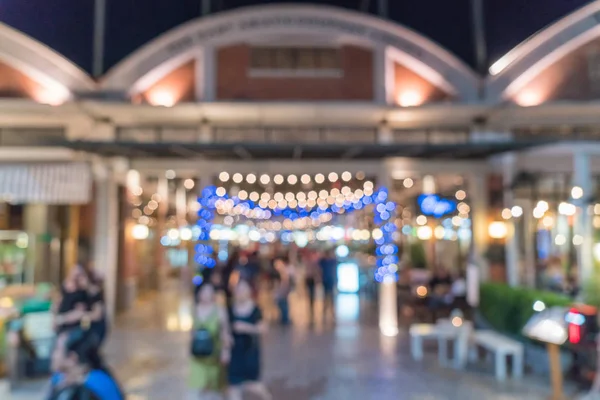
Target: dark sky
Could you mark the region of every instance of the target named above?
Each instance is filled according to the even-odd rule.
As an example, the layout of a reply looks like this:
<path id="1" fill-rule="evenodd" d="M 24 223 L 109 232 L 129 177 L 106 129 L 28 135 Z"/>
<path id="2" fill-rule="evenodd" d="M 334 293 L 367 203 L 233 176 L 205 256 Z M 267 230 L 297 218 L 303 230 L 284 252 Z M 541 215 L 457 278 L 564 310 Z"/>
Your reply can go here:
<path id="1" fill-rule="evenodd" d="M 0 20 L 26 33 L 48 45 L 90 72 L 92 63 L 93 0 L 0 0 Z M 106 43 L 106 68 L 109 68 L 145 43 L 168 30 L 200 15 L 200 0 L 108 0 L 108 17 Z M 390 18 L 415 30 L 439 43 L 470 65 L 474 64 L 473 39 L 471 33 L 470 0 L 388 0 Z M 490 63 L 532 34 L 592 0 L 485 0 L 486 38 L 488 43 Z M 263 1 L 251 0 L 215 0 L 215 6 L 224 9 L 267 3 L 311 3 L 335 5 L 357 10 L 362 0 Z M 375 11 L 376 0 L 371 0 L 371 12 Z"/>

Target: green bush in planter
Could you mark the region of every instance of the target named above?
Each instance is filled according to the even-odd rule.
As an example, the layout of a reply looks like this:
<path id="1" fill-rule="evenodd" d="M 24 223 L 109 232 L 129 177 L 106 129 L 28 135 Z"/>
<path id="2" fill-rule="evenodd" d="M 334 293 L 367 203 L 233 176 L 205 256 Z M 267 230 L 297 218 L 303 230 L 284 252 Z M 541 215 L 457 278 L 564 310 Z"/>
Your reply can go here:
<path id="1" fill-rule="evenodd" d="M 534 313 L 533 304 L 537 301 L 542 301 L 548 308 L 556 306 L 568 306 L 572 304 L 572 300 L 565 296 L 558 294 L 522 287 L 511 287 L 504 284 L 490 283 L 482 283 L 480 289 L 480 302 L 479 309 L 483 317 L 498 331 L 513 335 L 520 335 L 523 327 Z"/>
<path id="2" fill-rule="evenodd" d="M 583 285 L 583 303 L 600 308 L 600 275 L 597 271 L 588 282 Z"/>

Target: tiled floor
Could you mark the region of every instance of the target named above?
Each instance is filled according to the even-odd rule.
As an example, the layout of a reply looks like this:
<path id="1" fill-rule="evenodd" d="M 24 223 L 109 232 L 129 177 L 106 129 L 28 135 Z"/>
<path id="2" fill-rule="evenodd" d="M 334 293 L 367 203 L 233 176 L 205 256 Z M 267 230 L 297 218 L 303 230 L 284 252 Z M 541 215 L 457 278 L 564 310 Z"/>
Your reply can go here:
<path id="1" fill-rule="evenodd" d="M 338 324 L 318 324 L 312 328 L 302 322 L 301 302 L 297 300 L 295 314 L 296 323 L 293 328 L 285 329 L 273 327 L 264 340 L 264 378 L 276 400 L 510 400 L 534 400 L 547 398 L 546 384 L 528 378 L 521 382 L 495 383 L 491 372 L 472 369 L 466 372 L 438 368 L 433 352 L 421 363 L 414 363 L 409 356 L 407 336 L 403 331 L 397 338 L 387 338 L 380 335 L 373 320 L 376 310 L 367 304 L 360 304 L 356 296 L 340 296 L 338 303 Z M 188 329 L 190 324 L 189 302 L 180 299 L 174 290 L 142 303 L 132 312 L 120 317 L 107 348 L 106 356 L 133 400 L 173 400 L 191 398 L 185 386 L 187 366 Z M 38 386 L 32 385 L 13 394 L 13 400 L 39 400 L 43 398 Z"/>

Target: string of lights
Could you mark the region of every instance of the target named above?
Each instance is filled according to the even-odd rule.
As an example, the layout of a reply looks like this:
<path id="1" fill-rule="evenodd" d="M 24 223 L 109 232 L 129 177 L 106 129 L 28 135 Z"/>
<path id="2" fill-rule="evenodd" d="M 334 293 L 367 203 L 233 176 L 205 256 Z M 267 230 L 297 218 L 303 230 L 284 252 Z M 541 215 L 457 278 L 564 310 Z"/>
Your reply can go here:
<path id="1" fill-rule="evenodd" d="M 333 215 L 340 215 L 362 209 L 372 204 L 375 208 L 375 223 L 381 225 L 381 221 L 386 221 L 382 226 L 386 234 L 381 237 L 378 249 L 385 252 L 395 248 L 391 258 L 384 259 L 386 268 L 393 259 L 397 269 L 397 246 L 390 247 L 394 242 L 393 233 L 396 229 L 395 224 L 389 220 L 395 215 L 395 203 L 386 201 L 389 192 L 384 187 L 373 193 L 373 183 L 367 180 L 361 189 L 351 190 L 347 185 L 340 189 L 334 188 L 329 191 L 322 190 L 319 194 L 315 191 L 283 194 L 278 192 L 272 195 L 266 192 L 261 195 L 255 194 L 251 200 L 245 191 L 238 191 L 236 195 L 230 195 L 225 188 L 212 185 L 203 189 L 198 200 L 200 207 L 196 229 L 199 242 L 195 247 L 195 259 L 201 270 L 205 268 L 213 268 L 217 265 L 213 256 L 215 251 L 211 243 L 211 232 L 215 215 L 241 216 L 251 219 L 267 220 L 283 218 L 283 222 L 276 221 L 279 225 L 281 237 L 294 235 L 291 229 L 304 229 L 310 226 L 316 227 L 325 222 L 331 221 Z M 245 177 L 250 184 L 256 182 L 256 175 L 251 174 Z M 230 179 L 229 174 L 224 172 L 218 177 L 222 182 Z M 344 173 L 341 180 L 348 182 L 353 178 L 350 173 Z M 267 174 L 260 177 L 263 184 L 270 184 L 270 178 Z M 337 174 L 333 173 L 327 177 L 331 183 L 338 181 Z M 305 183 L 310 183 L 310 175 L 301 175 L 300 180 Z M 239 174 L 234 174 L 232 178 L 239 183 L 244 178 Z M 316 182 L 324 181 L 324 175 L 320 174 L 314 177 Z M 199 274 L 194 277 L 194 283 L 199 284 L 202 279 Z M 395 271 L 391 272 L 392 266 L 384 276 L 395 276 Z M 295 184 L 298 180 L 288 177 L 288 184 Z M 273 182 L 284 182 L 276 175 Z"/>

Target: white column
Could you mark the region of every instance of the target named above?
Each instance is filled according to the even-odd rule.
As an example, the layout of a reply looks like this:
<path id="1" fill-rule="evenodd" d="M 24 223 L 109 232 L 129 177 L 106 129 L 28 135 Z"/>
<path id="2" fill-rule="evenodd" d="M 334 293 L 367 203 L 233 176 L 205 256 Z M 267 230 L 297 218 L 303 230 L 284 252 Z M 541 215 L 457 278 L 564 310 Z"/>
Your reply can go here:
<path id="1" fill-rule="evenodd" d="M 536 256 L 535 243 L 538 220 L 533 215 L 533 211 L 536 205 L 529 199 L 519 200 L 518 204 L 523 210 L 523 222 L 522 237 L 518 238 L 524 243 L 523 266 L 522 277 L 529 287 L 535 287 L 536 281 L 536 274 L 535 270 L 536 264 Z"/>
<path id="2" fill-rule="evenodd" d="M 211 47 L 204 47 L 200 55 L 196 60 L 196 101 L 211 102 L 216 100 L 216 79 L 217 77 L 215 53 L 215 49 Z"/>
<path id="3" fill-rule="evenodd" d="M 386 51 L 384 46 L 377 46 L 373 52 L 373 74 L 374 96 L 375 103 L 380 104 L 387 104 L 386 75 Z"/>
<path id="4" fill-rule="evenodd" d="M 506 221 L 508 232 L 505 247 L 506 263 L 507 281 L 510 286 L 519 286 L 519 268 L 518 245 L 519 236 L 513 219 Z M 513 182 L 515 174 L 515 164 L 516 158 L 514 153 L 508 153 L 502 157 L 503 175 L 504 197 L 504 206 L 510 208 L 514 206 L 514 194 L 512 189 L 510 188 Z"/>
<path id="5" fill-rule="evenodd" d="M 106 161 L 97 160 L 94 166 L 95 180 L 95 232 L 93 258 L 94 266 L 99 275 L 103 277 L 107 314 L 110 322 L 114 318 L 116 307 L 118 256 L 119 217 L 118 208 L 119 201 L 118 196 L 118 188 L 111 165 Z"/>
<path id="6" fill-rule="evenodd" d="M 594 190 L 592 180 L 590 162 L 590 156 L 583 152 L 576 152 L 573 156 L 573 186 L 580 186 L 583 190 L 583 198 L 579 200 L 573 200 L 575 205 L 579 207 L 578 213 L 574 225 L 574 235 L 579 235 L 583 237 L 583 244 L 576 248 L 577 253 L 580 283 L 584 285 L 592 278 L 594 266 L 593 259 L 593 234 L 592 215 L 590 215 L 589 199 L 592 198 Z"/>
<path id="7" fill-rule="evenodd" d="M 45 240 L 50 236 L 49 217 L 49 206 L 44 204 L 26 204 L 23 209 L 23 222 L 25 230 L 30 239 L 29 246 L 27 250 L 27 260 L 32 270 L 27 272 L 26 282 L 30 284 L 48 281 L 56 284 L 60 283 L 60 277 L 58 268 L 52 268 L 50 244 Z"/>
<path id="8" fill-rule="evenodd" d="M 468 177 L 468 195 L 470 199 L 471 215 L 473 236 L 471 249 L 470 262 L 478 266 L 480 271 L 479 275 L 480 281 L 487 281 L 489 278 L 489 264 L 485 256 L 489 244 L 487 228 L 488 226 L 488 206 L 489 202 L 488 198 L 487 181 L 487 175 L 474 173 Z"/>
<path id="9" fill-rule="evenodd" d="M 395 281 L 387 282 L 383 281 L 380 285 L 379 292 L 379 325 L 381 333 L 386 336 L 392 337 L 398 335 L 399 330 L 398 325 L 397 294 L 397 285 Z"/>
<path id="10" fill-rule="evenodd" d="M 169 181 L 165 176 L 159 178 L 157 186 L 157 194 L 161 197 L 157 211 L 157 223 L 155 228 L 156 236 L 154 244 L 155 248 L 154 255 L 156 264 L 153 273 L 154 286 L 157 290 L 162 288 L 168 271 L 165 261 L 165 248 L 161 245 L 160 240 L 161 236 L 166 232 L 166 228 L 168 213 L 170 207 L 171 199 L 169 195 Z"/>
<path id="11" fill-rule="evenodd" d="M 395 67 L 396 63 L 394 59 L 389 56 L 387 48 L 385 54 L 385 78 L 386 98 L 387 104 L 397 104 L 396 93 L 396 82 Z"/>
<path id="12" fill-rule="evenodd" d="M 397 297 L 397 285 L 394 280 L 381 282 L 379 289 L 379 325 L 381 333 L 386 336 L 396 336 L 398 333 L 398 320 Z M 390 172 L 384 163 L 382 163 L 377 182 L 378 187 L 385 187 L 389 189 L 392 187 L 392 181 Z M 391 189 L 389 192 L 389 196 L 393 201 L 394 194 Z"/>
<path id="13" fill-rule="evenodd" d="M 187 225 L 187 191 L 182 182 L 176 189 L 175 198 L 176 213 L 177 217 L 179 226 L 182 224 Z"/>

